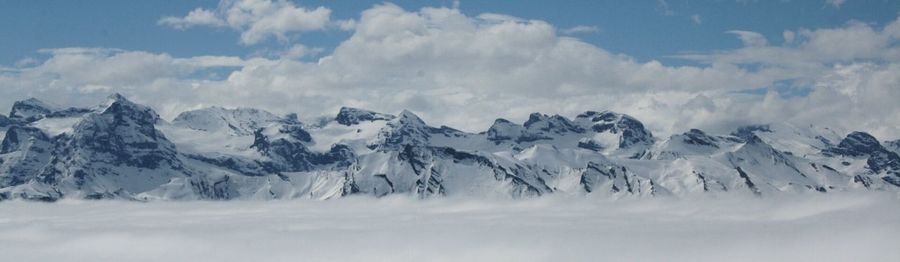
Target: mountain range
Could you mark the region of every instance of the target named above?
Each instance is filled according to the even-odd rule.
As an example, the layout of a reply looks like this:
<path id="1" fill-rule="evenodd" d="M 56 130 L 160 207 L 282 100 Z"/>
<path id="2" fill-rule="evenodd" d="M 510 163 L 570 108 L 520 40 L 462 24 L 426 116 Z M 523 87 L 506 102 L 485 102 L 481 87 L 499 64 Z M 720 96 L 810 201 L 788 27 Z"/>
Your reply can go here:
<path id="1" fill-rule="evenodd" d="M 728 134 L 710 134 L 697 129 L 667 137 L 655 137 L 640 121 L 628 115 L 607 111 L 587 111 L 572 118 L 534 113 L 522 125 L 498 118 L 486 132 L 470 133 L 445 126 L 431 127 L 409 110 L 394 115 L 347 107 L 341 108 L 334 118 L 312 123 L 301 122 L 296 114 L 281 116 L 260 109 L 212 107 L 180 113 L 173 121 L 165 121 L 152 109 L 116 93 L 97 106 L 86 108 L 56 106 L 33 98 L 14 103 L 8 117 L 0 114 L 0 200 L 17 199 L 53 201 L 63 198 L 88 199 L 169 200 L 288 199 L 297 198 L 326 199 L 352 195 L 384 196 L 391 194 L 407 194 L 424 198 L 446 196 L 507 197 L 519 198 L 556 194 L 617 197 L 687 196 L 697 194 L 738 194 L 759 196 L 806 193 L 813 194 L 847 191 L 898 191 L 900 184 L 900 140 L 882 142 L 865 132 L 839 133 L 831 129 L 811 126 L 801 127 L 783 123 L 743 126 Z"/>

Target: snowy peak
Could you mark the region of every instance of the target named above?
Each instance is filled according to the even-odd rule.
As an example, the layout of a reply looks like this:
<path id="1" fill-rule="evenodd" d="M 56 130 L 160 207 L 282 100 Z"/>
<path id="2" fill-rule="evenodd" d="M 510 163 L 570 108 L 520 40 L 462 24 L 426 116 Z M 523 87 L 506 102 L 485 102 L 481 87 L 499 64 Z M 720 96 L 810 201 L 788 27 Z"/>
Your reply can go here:
<path id="1" fill-rule="evenodd" d="M 82 153 L 99 157 L 112 164 L 146 168 L 155 168 L 164 162 L 172 166 L 179 166 L 174 145 L 165 138 L 155 127 L 160 118 L 156 112 L 148 107 L 134 103 L 119 94 L 109 96 L 105 109 L 101 112 L 88 114 L 74 126 L 72 134 L 61 141 L 70 144 L 72 153 Z"/>
<path id="2" fill-rule="evenodd" d="M 710 155 L 724 149 L 729 145 L 744 142 L 738 138 L 727 136 L 716 136 L 710 135 L 698 129 L 692 129 L 687 132 L 680 134 L 673 135 L 668 139 L 662 142 L 655 150 L 651 158 L 658 159 L 671 159 L 682 158 L 689 155 Z"/>
<path id="3" fill-rule="evenodd" d="M 527 121 L 523 125 L 527 130 L 534 132 L 550 133 L 560 135 L 571 132 L 572 133 L 584 133 L 585 129 L 574 124 L 568 119 L 559 115 L 550 116 L 538 113 L 532 113 Z"/>
<path id="4" fill-rule="evenodd" d="M 22 150 L 30 146 L 36 140 L 47 141 L 51 140 L 41 130 L 31 127 L 15 126 L 11 126 L 7 131 L 5 136 L 0 144 L 0 154 L 4 154 Z"/>
<path id="5" fill-rule="evenodd" d="M 371 111 L 361 109 L 346 107 L 341 107 L 338 114 L 335 119 L 337 123 L 348 126 L 359 124 L 360 122 L 371 121 L 384 120 L 389 121 L 396 117 L 392 115 L 379 113 Z"/>
<path id="6" fill-rule="evenodd" d="M 831 151 L 839 154 L 851 156 L 862 156 L 885 150 L 876 138 L 865 132 L 853 132 L 841 141 L 835 149 L 834 147 Z"/>
<path id="7" fill-rule="evenodd" d="M 55 111 L 59 110 L 57 106 L 49 104 L 35 98 L 29 98 L 29 99 L 18 101 L 13 104 L 10 114 L 10 118 L 25 122 L 32 122 L 38 120 Z"/>
<path id="8" fill-rule="evenodd" d="M 882 146 L 877 139 L 865 132 L 853 132 L 841 141 L 836 147 L 824 150 L 825 155 L 833 154 L 850 157 L 859 158 L 864 158 L 866 161 L 866 167 L 874 173 L 888 175 L 881 178 L 886 182 L 900 186 L 900 155 Z"/>
<path id="9" fill-rule="evenodd" d="M 768 133 L 772 132 L 770 125 L 748 125 L 740 127 L 730 134 L 731 135 L 745 140 L 749 140 L 759 132 Z"/>
<path id="10" fill-rule="evenodd" d="M 490 127 L 486 133 L 487 135 L 487 140 L 497 143 L 504 141 L 510 140 L 518 142 L 523 142 L 519 140 L 524 137 L 525 131 L 524 127 L 511 122 L 505 119 L 500 118 L 495 120 L 494 124 Z"/>
<path id="11" fill-rule="evenodd" d="M 294 116 L 293 120 L 287 118 L 283 119 L 269 112 L 262 110 L 246 108 L 228 109 L 220 107 L 211 107 L 207 108 L 184 112 L 178 115 L 173 121 L 174 125 L 191 129 L 210 132 L 226 132 L 238 136 L 246 136 L 253 135 L 255 131 L 272 123 L 284 120 L 298 122 Z"/>
<path id="12" fill-rule="evenodd" d="M 393 149 L 400 148 L 405 145 L 428 145 L 431 136 L 429 130 L 431 129 L 418 116 L 407 110 L 403 110 L 396 118 L 388 122 L 386 126 L 379 132 L 374 142 L 369 144 L 369 149 Z"/>
<path id="13" fill-rule="evenodd" d="M 11 118 L 0 146 L 0 200 L 13 198 L 53 200 L 61 198 L 186 199 L 230 199 L 329 198 L 355 194 L 407 194 L 423 197 L 450 195 L 507 195 L 520 198 L 554 193 L 628 197 L 736 192 L 766 195 L 787 192 L 823 192 L 861 190 L 900 190 L 900 158 L 895 151 L 898 142 L 880 142 L 866 133 L 855 132 L 844 137 L 830 130 L 777 124 L 739 128 L 733 136 L 709 134 L 696 128 L 658 142 L 639 120 L 621 113 L 588 111 L 572 119 L 557 115 L 533 114 L 522 125 L 498 118 L 485 133 L 472 134 L 448 127 L 433 128 L 407 109 L 396 116 L 343 107 L 334 120 L 305 126 L 296 114 L 280 117 L 258 109 L 213 107 L 181 113 L 171 124 L 162 123 L 151 108 L 131 102 L 122 95 L 112 95 L 107 102 L 90 110 L 74 108 L 61 110 L 30 99 L 19 104 L 16 113 L 35 112 L 32 123 Z"/>
<path id="14" fill-rule="evenodd" d="M 597 133 L 610 133 L 619 136 L 618 148 L 625 149 L 634 146 L 644 147 L 653 144 L 654 139 L 651 132 L 645 128 L 641 122 L 630 116 L 623 114 L 606 111 L 602 112 L 588 111 L 575 117 L 577 122 L 586 122 L 591 124 L 590 129 Z"/>
<path id="15" fill-rule="evenodd" d="M 123 96 L 119 94 L 114 94 L 109 96 L 105 109 L 103 109 L 101 114 L 115 116 L 119 118 L 128 118 L 132 120 L 140 122 L 143 125 L 152 125 L 156 123 L 161 119 L 155 111 L 148 107 L 134 103 Z"/>
<path id="16" fill-rule="evenodd" d="M 52 149 L 52 139 L 39 129 L 31 127 L 14 125 L 10 127 L 0 146 L 0 187 L 4 187 L 22 184 L 27 182 L 37 176 L 39 171 L 43 168 L 51 156 L 50 152 Z"/>
<path id="17" fill-rule="evenodd" d="M 719 148 L 719 138 L 707 135 L 706 133 L 698 129 L 690 129 L 689 131 L 683 134 L 682 141 L 687 144 L 701 146 L 706 146 L 715 148 Z"/>

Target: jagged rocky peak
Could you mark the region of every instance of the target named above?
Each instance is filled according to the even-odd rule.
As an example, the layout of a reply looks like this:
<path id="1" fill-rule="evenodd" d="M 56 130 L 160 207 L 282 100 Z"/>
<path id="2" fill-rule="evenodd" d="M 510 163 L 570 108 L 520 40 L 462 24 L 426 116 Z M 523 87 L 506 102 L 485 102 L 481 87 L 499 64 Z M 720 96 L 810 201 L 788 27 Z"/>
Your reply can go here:
<path id="1" fill-rule="evenodd" d="M 209 107 L 201 109 L 184 112 L 178 115 L 173 121 L 174 125 L 202 131 L 214 132 L 221 131 L 229 132 L 239 136 L 253 135 L 255 131 L 268 125 L 273 122 L 288 121 L 299 122 L 294 114 L 292 118 L 288 116 L 284 118 L 279 117 L 269 112 L 262 110 L 250 108 L 243 108 L 229 109 L 221 107 Z"/>
<path id="2" fill-rule="evenodd" d="M 160 117 L 154 110 L 149 107 L 132 102 L 121 94 L 116 93 L 109 96 L 105 105 L 105 109 L 103 109 L 101 114 L 106 115 L 113 115 L 121 117 L 126 117 L 141 122 L 141 124 L 150 124 L 151 126 L 159 121 Z"/>
<path id="3" fill-rule="evenodd" d="M 875 152 L 885 150 L 876 138 L 865 132 L 853 132 L 849 134 L 834 148 L 831 151 L 839 154 L 853 156 L 858 156 L 869 155 Z"/>
<path id="4" fill-rule="evenodd" d="M 39 171 L 43 168 L 51 156 L 52 144 L 53 140 L 40 130 L 34 127 L 13 125 L 9 129 L 0 146 L 0 187 L 19 185 L 25 183 L 36 176 Z"/>
<path id="5" fill-rule="evenodd" d="M 745 140 L 749 140 L 754 136 L 756 132 L 772 132 L 772 131 L 769 125 L 748 125 L 746 126 L 742 126 L 738 128 L 738 129 L 731 133 L 731 135 Z"/>
<path id="6" fill-rule="evenodd" d="M 511 122 L 511 121 L 501 118 L 495 120 L 492 126 L 488 129 L 487 134 L 487 139 L 491 141 L 502 141 L 507 140 L 516 139 L 520 137 L 524 134 L 524 127 Z"/>
<path id="7" fill-rule="evenodd" d="M 709 146 L 718 148 L 718 143 L 719 139 L 715 137 L 711 136 L 707 134 L 701 130 L 697 129 L 691 129 L 683 134 L 683 141 L 688 144 L 704 146 Z"/>
<path id="8" fill-rule="evenodd" d="M 882 145 L 876 138 L 865 132 L 852 132 L 835 147 L 830 149 L 825 150 L 825 154 L 835 154 L 854 157 L 862 157 L 866 158 L 867 168 L 876 174 L 885 174 L 888 176 L 881 177 L 884 181 L 900 187 L 900 154 L 892 151 Z"/>
<path id="9" fill-rule="evenodd" d="M 550 132 L 558 134 L 563 134 L 568 132 L 579 133 L 583 133 L 585 130 L 573 123 L 568 119 L 559 115 L 550 116 L 539 113 L 532 113 L 524 124 L 524 128 L 535 131 Z"/>
<path id="10" fill-rule="evenodd" d="M 706 155 L 714 153 L 722 147 L 721 143 L 734 142 L 734 141 L 724 139 L 720 137 L 710 135 L 699 129 L 692 129 L 681 134 L 674 134 L 668 139 L 662 142 L 648 157 L 652 159 L 672 159 L 683 158 L 692 155 Z"/>
<path id="11" fill-rule="evenodd" d="M 415 128 L 422 128 L 427 127 L 426 123 L 418 116 L 412 112 L 408 110 L 403 110 L 392 123 L 396 123 L 406 127 Z"/>
<path id="12" fill-rule="evenodd" d="M 5 136 L 0 144 L 0 154 L 4 154 L 25 149 L 37 140 L 38 141 L 49 141 L 50 139 L 46 134 L 39 129 L 33 127 L 23 126 L 19 126 L 11 126 L 7 131 Z"/>
<path id="13" fill-rule="evenodd" d="M 385 121 L 393 120 L 395 116 L 361 109 L 346 107 L 341 107 L 339 112 L 335 119 L 337 123 L 348 126 L 353 125 L 359 124 L 359 123 L 368 121 L 387 120 Z"/>
<path id="14" fill-rule="evenodd" d="M 30 98 L 25 100 L 17 101 L 13 105 L 10 114 L 10 118 L 26 122 L 32 122 L 38 120 L 55 111 L 60 110 L 57 106 L 44 102 L 35 98 Z"/>
<path id="15" fill-rule="evenodd" d="M 413 113 L 407 110 L 403 110 L 396 118 L 388 122 L 384 128 L 380 131 L 373 142 L 368 145 L 369 148 L 396 149 L 406 145 L 422 146 L 427 145 L 431 136 L 429 130 L 430 129 L 423 120 Z"/>
<path id="16" fill-rule="evenodd" d="M 166 199 L 220 199 L 327 198 L 355 194 L 478 195 L 510 194 L 517 198 L 557 192 L 644 196 L 750 190 L 756 194 L 799 191 L 900 190 L 900 156 L 893 152 L 900 142 L 880 142 L 866 133 L 839 134 L 803 128 L 791 128 L 781 123 L 740 128 L 735 136 L 710 134 L 695 128 L 657 143 L 641 122 L 622 113 L 589 111 L 572 118 L 534 113 L 523 123 L 497 119 L 485 133 L 473 134 L 446 127 L 432 128 L 410 111 L 390 115 L 343 107 L 335 118 L 324 117 L 320 124 L 306 125 L 295 115 L 279 116 L 257 109 L 213 107 L 182 113 L 170 125 L 161 123 L 153 109 L 133 103 L 121 95 L 111 95 L 108 102 L 88 110 L 47 108 L 34 101 L 21 103 L 16 112 L 24 113 L 26 108 L 45 108 L 37 111 L 44 119 L 29 123 L 13 118 L 0 132 L 8 132 L 0 145 L 0 200 L 14 198 L 55 200 L 62 197 L 81 198 Z M 233 136 L 229 131 L 249 136 Z"/>
<path id="17" fill-rule="evenodd" d="M 99 159 L 109 159 L 110 163 L 145 168 L 155 168 L 164 163 L 174 166 L 179 166 L 175 146 L 154 126 L 160 119 L 157 113 L 149 107 L 137 104 L 132 102 L 120 94 L 114 94 L 109 97 L 105 108 L 98 114 L 89 114 L 74 126 L 73 135 L 65 140 L 75 153 L 93 155 Z"/>
<path id="18" fill-rule="evenodd" d="M 606 133 L 604 132 L 620 135 L 619 148 L 628 148 L 634 145 L 649 145 L 653 143 L 653 135 L 643 124 L 635 118 L 628 115 L 609 111 L 600 112 L 588 111 L 575 117 L 577 122 L 586 122 L 591 123 L 591 129 L 597 133 Z"/>

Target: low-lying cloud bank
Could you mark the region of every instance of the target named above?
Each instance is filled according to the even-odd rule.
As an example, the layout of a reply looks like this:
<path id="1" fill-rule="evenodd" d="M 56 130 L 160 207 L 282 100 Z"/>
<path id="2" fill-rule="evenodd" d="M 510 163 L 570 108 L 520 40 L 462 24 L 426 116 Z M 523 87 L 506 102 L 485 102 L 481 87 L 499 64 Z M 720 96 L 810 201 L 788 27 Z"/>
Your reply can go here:
<path id="1" fill-rule="evenodd" d="M 349 198 L 330 201 L 208 202 L 154 202 L 66 201 L 50 204 L 19 202 L 0 202 L 0 244 L 4 258 L 14 261 L 424 261 L 844 261 L 889 261 L 900 255 L 895 246 L 900 240 L 900 195 L 869 193 L 865 194 L 837 194 L 771 198 L 730 198 L 611 200 L 553 197 L 525 200 L 413 199 L 401 197 L 373 198 Z"/>

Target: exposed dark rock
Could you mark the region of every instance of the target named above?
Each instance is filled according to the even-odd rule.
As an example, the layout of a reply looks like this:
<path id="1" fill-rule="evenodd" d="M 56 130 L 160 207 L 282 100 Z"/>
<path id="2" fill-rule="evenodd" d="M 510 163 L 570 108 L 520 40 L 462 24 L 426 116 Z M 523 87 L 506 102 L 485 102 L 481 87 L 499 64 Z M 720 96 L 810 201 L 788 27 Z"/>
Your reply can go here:
<path id="1" fill-rule="evenodd" d="M 383 120 L 391 120 L 395 118 L 395 117 L 391 115 L 378 113 L 371 111 L 356 108 L 342 107 L 339 112 L 335 119 L 339 124 L 345 125 L 349 126 L 358 124 L 362 122 L 370 121 Z"/>

